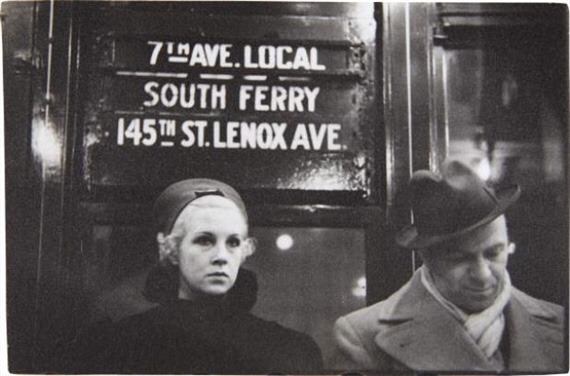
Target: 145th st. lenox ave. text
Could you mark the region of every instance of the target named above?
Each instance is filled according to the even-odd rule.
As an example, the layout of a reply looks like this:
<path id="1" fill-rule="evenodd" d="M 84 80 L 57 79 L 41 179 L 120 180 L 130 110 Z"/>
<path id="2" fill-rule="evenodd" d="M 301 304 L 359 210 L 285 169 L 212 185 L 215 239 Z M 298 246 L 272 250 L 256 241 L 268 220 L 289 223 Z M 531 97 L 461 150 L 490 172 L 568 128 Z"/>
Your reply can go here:
<path id="1" fill-rule="evenodd" d="M 334 123 L 299 123 L 292 125 L 285 122 L 222 121 L 192 120 L 179 121 L 173 119 L 136 118 L 128 119 L 121 117 L 117 119 L 117 146 L 153 146 L 193 148 L 234 149 L 283 150 L 317 150 L 337 151 L 347 149 L 339 143 L 341 125 Z"/>

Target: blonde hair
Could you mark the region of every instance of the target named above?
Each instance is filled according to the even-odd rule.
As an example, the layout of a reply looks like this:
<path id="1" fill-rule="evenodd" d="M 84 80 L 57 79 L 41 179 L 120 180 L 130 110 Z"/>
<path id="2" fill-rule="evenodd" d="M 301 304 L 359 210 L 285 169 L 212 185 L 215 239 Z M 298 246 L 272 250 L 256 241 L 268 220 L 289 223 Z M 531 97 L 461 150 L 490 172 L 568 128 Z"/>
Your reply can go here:
<path id="1" fill-rule="evenodd" d="M 246 226 L 246 232 L 243 237 L 248 237 L 248 226 L 247 219 L 240 208 L 233 201 L 221 196 L 210 195 L 201 197 L 188 204 L 180 213 L 176 219 L 169 234 L 165 235 L 160 231 L 157 235 L 157 240 L 159 251 L 159 262 L 164 265 L 167 263 L 171 265 L 172 251 L 177 250 L 188 231 L 186 224 L 192 216 L 197 208 L 227 208 L 231 207 L 236 209 L 240 214 L 244 221 Z"/>

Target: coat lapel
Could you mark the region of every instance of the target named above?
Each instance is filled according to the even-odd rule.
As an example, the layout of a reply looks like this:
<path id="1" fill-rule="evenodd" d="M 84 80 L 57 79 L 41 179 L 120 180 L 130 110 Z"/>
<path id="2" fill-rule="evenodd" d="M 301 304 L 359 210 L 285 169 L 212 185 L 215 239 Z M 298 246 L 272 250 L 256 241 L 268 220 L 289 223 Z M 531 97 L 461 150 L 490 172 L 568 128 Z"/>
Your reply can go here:
<path id="1" fill-rule="evenodd" d="M 380 329 L 375 339 L 376 344 L 384 351 L 397 360 L 413 370 L 420 371 L 490 371 L 494 372 L 501 371 L 485 358 L 482 352 L 456 319 L 432 297 L 422 284 L 417 272 L 410 284 L 407 292 L 397 304 L 397 309 L 391 310 L 387 316 L 379 317 Z"/>
<path id="2" fill-rule="evenodd" d="M 535 318 L 514 295 L 506 309 L 506 318 L 509 335 L 510 349 L 509 370 L 513 372 L 547 372 L 562 371 L 562 367 L 563 363 L 560 358 L 556 360 L 557 354 L 563 354 L 563 336 L 561 330 L 555 325 L 549 325 L 546 320 Z"/>

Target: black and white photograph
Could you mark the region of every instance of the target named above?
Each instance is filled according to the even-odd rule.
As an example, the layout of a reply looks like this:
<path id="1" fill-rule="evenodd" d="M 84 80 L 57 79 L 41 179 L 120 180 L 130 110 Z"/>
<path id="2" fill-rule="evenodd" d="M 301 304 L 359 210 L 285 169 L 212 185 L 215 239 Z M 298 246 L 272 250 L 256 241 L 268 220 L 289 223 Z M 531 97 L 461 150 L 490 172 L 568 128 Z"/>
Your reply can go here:
<path id="1" fill-rule="evenodd" d="M 4 310 L 6 374 L 115 374 L 314 375 L 495 374 L 535 375 L 568 373 L 569 229 L 568 179 L 569 13 L 568 3 L 382 2 L 42 0 L 10 0 L 0 2 L 2 50 L 5 246 Z"/>

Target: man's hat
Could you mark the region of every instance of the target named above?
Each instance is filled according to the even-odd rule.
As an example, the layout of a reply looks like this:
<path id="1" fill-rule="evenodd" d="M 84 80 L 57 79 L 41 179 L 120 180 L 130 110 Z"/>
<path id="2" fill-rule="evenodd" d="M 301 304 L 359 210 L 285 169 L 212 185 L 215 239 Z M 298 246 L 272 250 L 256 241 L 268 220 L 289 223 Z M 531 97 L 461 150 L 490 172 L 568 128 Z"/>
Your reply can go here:
<path id="1" fill-rule="evenodd" d="M 224 197 L 234 202 L 242 213 L 246 222 L 248 218 L 244 202 L 236 190 L 230 186 L 217 180 L 209 179 L 187 179 L 173 184 L 166 188 L 157 199 L 152 210 L 159 230 L 165 234 L 169 234 L 177 218 L 184 208 L 193 201 L 203 196 L 210 195 L 216 195 Z"/>
<path id="2" fill-rule="evenodd" d="M 517 200 L 521 193 L 519 185 L 512 186 L 496 191 L 490 187 L 470 168 L 458 161 L 453 161 L 444 164 L 441 177 L 427 170 L 420 170 L 415 172 L 410 181 L 412 208 L 415 223 L 406 227 L 396 236 L 396 242 L 401 246 L 408 249 L 421 249 L 462 235 L 490 222 L 504 213 L 509 206 Z"/>

